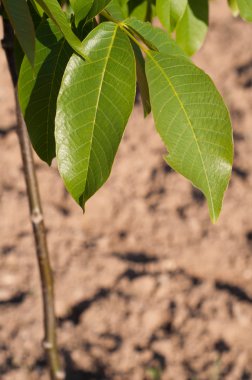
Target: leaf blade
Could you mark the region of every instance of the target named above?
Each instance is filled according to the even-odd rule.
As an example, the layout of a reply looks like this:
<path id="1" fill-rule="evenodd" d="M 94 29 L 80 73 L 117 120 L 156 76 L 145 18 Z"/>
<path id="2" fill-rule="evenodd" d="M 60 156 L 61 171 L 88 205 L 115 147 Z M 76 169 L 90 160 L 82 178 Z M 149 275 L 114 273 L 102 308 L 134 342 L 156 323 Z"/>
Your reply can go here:
<path id="1" fill-rule="evenodd" d="M 189 0 L 187 5 L 183 16 L 180 20 L 177 25 L 176 32 L 176 40 L 179 46 L 190 56 L 200 49 L 202 45 L 206 35 L 208 28 L 208 0 L 200 0 L 202 1 L 194 0 Z"/>
<path id="2" fill-rule="evenodd" d="M 57 0 L 36 0 L 39 5 L 41 6 L 44 11 L 54 22 L 58 27 L 64 36 L 70 46 L 81 56 L 85 59 L 87 58 L 83 52 L 83 51 L 81 42 L 75 34 L 74 34 L 68 21 L 66 15 L 61 8 Z"/>
<path id="3" fill-rule="evenodd" d="M 211 218 L 214 223 L 217 219 L 221 209 L 223 197 L 229 181 L 233 158 L 233 145 L 230 118 L 224 102 L 207 75 L 187 60 L 181 57 L 173 57 L 151 51 L 147 58 L 147 65 L 146 69 L 149 86 L 152 109 L 157 129 L 169 152 L 167 161 L 171 167 L 188 179 L 203 192 L 207 199 Z"/>
<path id="4" fill-rule="evenodd" d="M 67 63 L 72 53 L 72 51 L 59 30 L 52 20 L 44 20 L 37 29 L 36 50 L 34 69 L 32 69 L 26 59 L 23 60 L 19 76 L 18 87 L 18 92 L 20 104 L 26 123 L 31 141 L 35 151 L 41 159 L 50 165 L 52 160 L 55 156 L 54 122 L 56 111 L 56 103 L 62 77 Z"/>
<path id="5" fill-rule="evenodd" d="M 18 40 L 24 52 L 30 61 L 32 66 L 34 62 L 35 48 L 35 32 L 31 15 L 30 14 L 29 8 L 25 0 L 18 0 L 20 1 L 12 0 L 3 0 L 3 5 L 8 16 L 12 26 L 15 31 Z"/>
<path id="6" fill-rule="evenodd" d="M 157 15 L 163 26 L 169 31 L 170 31 L 170 26 L 171 8 L 171 4 L 170 0 L 157 0 L 156 3 L 156 9 Z"/>
<path id="7" fill-rule="evenodd" d="M 75 55 L 70 60 L 64 75 L 58 99 L 55 136 L 56 140 L 56 148 L 59 170 L 67 189 L 80 206 L 84 208 L 86 202 L 103 184 L 109 176 L 116 152 L 129 116 L 133 107 L 135 94 L 135 65 L 134 56 L 131 45 L 127 37 L 115 23 L 107 22 L 101 24 L 90 33 L 83 43 L 85 53 L 89 56 L 90 62 L 84 61 Z M 82 90 L 79 94 L 80 82 Z"/>
<path id="8" fill-rule="evenodd" d="M 252 22 L 252 1 L 250 0 L 237 0 L 238 8 L 239 8 L 241 17 L 248 21 Z"/>
<path id="9" fill-rule="evenodd" d="M 70 3 L 73 9 L 75 16 L 75 20 L 76 26 L 78 25 L 80 21 L 84 19 L 87 15 L 92 7 L 94 2 L 94 0 L 86 0 L 83 4 L 83 0 L 70 0 Z"/>
<path id="10" fill-rule="evenodd" d="M 144 43 L 152 49 L 171 55 L 181 55 L 187 58 L 187 56 L 184 52 L 177 44 L 174 40 L 170 38 L 169 34 L 165 31 L 159 28 L 154 27 L 148 22 L 144 22 L 139 20 L 135 18 L 129 18 L 124 21 L 125 25 L 129 27 L 136 32 L 138 36 L 142 39 Z"/>
<path id="11" fill-rule="evenodd" d="M 87 19 L 88 20 L 92 19 L 93 18 L 98 14 L 104 9 L 105 9 L 107 5 L 112 1 L 110 0 L 95 0 L 92 7 L 91 8 L 88 14 Z"/>

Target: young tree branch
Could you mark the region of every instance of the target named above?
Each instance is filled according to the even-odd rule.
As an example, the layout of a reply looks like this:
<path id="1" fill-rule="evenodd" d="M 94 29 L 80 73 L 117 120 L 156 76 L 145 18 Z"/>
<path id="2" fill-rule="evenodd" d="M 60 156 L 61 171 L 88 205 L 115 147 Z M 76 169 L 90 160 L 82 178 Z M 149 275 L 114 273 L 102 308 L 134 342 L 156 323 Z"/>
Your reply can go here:
<path id="1" fill-rule="evenodd" d="M 4 19 L 4 38 L 2 41 L 2 47 L 5 52 L 14 88 L 15 98 L 18 129 L 18 135 L 23 165 L 28 198 L 29 202 L 30 215 L 35 242 L 36 252 L 40 274 L 43 299 L 44 319 L 44 330 L 45 336 L 43 344 L 47 354 L 51 376 L 51 380 L 60 380 L 65 379 L 65 375 L 61 368 L 60 360 L 58 351 L 56 333 L 56 321 L 54 309 L 54 299 L 53 276 L 50 264 L 43 215 L 34 163 L 31 146 L 26 127 L 21 111 L 18 99 L 17 90 L 17 75 L 14 58 L 13 45 L 13 30 L 8 20 Z"/>

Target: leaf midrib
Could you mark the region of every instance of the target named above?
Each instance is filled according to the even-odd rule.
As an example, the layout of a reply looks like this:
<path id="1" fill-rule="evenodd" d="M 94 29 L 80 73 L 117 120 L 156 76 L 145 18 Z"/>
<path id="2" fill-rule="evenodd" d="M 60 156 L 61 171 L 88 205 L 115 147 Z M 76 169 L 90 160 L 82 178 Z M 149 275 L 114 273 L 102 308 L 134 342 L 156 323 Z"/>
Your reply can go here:
<path id="1" fill-rule="evenodd" d="M 216 217 L 213 202 L 213 198 L 211 189 L 205 165 L 201 151 L 200 147 L 198 143 L 196 135 L 194 131 L 193 126 L 185 108 L 176 90 L 168 76 L 166 74 L 164 70 L 154 58 L 150 51 L 146 51 L 148 56 L 160 70 L 167 81 L 173 92 L 182 110 L 191 129 L 200 157 L 205 175 L 210 196 L 212 212 L 213 212 L 213 219 L 216 220 Z"/>
<path id="2" fill-rule="evenodd" d="M 92 148 L 94 136 L 94 132 L 96 123 L 97 116 L 99 104 L 104 83 L 104 78 L 105 76 L 108 63 L 111 52 L 115 39 L 118 28 L 118 25 L 115 25 L 115 28 L 112 37 L 110 45 L 109 44 L 107 55 L 105 59 L 104 66 L 102 73 L 101 80 L 101 86 L 100 84 L 99 89 L 95 110 L 94 119 L 92 125 L 93 125 L 90 143 L 90 148 L 88 156 L 88 168 L 85 181 L 85 186 L 84 190 L 82 194 L 84 195 L 85 193 L 86 185 L 88 178 L 90 167 L 90 161 Z M 85 201 L 85 197 L 83 197 L 83 206 L 84 208 Z"/>

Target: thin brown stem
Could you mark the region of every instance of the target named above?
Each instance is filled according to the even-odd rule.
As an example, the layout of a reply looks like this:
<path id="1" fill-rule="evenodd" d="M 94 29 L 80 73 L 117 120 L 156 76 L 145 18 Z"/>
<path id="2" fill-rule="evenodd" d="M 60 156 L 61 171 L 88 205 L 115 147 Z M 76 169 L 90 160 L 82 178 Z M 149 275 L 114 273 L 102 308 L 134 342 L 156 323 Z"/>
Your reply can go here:
<path id="1" fill-rule="evenodd" d="M 28 198 L 29 202 L 30 215 L 35 242 L 36 252 L 40 274 L 43 299 L 44 323 L 44 332 L 45 336 L 43 344 L 47 354 L 50 370 L 51 380 L 57 380 L 64 379 L 65 375 L 61 367 L 57 344 L 56 329 L 56 321 L 54 307 L 54 300 L 53 277 L 49 257 L 45 229 L 44 221 L 39 192 L 37 179 L 35 171 L 33 156 L 31 146 L 26 127 L 21 111 L 18 99 L 17 90 L 17 74 L 15 66 L 13 47 L 13 31 L 9 21 L 4 19 L 4 38 L 2 41 L 2 46 L 5 52 L 14 88 L 18 129 L 18 135 L 23 165 Z"/>

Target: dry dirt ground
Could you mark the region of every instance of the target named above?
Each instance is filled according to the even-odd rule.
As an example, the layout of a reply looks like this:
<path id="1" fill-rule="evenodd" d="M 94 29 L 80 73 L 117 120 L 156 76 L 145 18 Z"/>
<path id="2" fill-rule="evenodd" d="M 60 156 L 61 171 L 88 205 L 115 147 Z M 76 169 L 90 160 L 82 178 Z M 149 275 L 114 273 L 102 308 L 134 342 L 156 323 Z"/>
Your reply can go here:
<path id="1" fill-rule="evenodd" d="M 51 169 L 37 159 L 36 163 L 47 224 L 49 245 L 55 273 L 59 343 L 67 371 L 67 380 L 142 380 L 146 379 L 179 380 L 252 380 L 252 127 L 252 26 L 231 17 L 224 0 L 218 0 L 211 5 L 211 25 L 206 45 L 195 58 L 196 63 L 211 75 L 229 106 L 233 122 L 235 142 L 235 163 L 231 184 L 226 194 L 222 215 L 217 225 L 211 225 L 205 200 L 188 182 L 165 166 L 163 159 L 164 147 L 155 132 L 152 119 L 143 120 L 140 104 L 135 108 L 115 162 L 110 180 L 88 203 L 85 216 L 66 193 L 55 167 Z M 41 296 L 22 170 L 16 134 L 12 91 L 4 57 L 0 51 L 0 261 L 0 380 L 48 380 L 41 342 L 42 337 Z"/>

